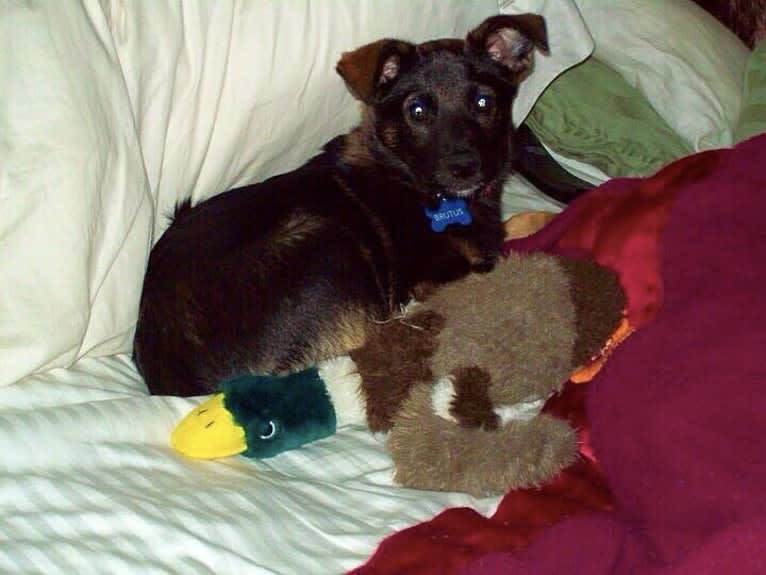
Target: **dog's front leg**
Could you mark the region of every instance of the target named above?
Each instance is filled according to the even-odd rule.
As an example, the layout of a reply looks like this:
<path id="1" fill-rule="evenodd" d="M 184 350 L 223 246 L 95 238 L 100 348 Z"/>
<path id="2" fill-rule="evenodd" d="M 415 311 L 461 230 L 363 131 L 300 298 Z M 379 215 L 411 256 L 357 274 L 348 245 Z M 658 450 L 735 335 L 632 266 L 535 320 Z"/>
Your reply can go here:
<path id="1" fill-rule="evenodd" d="M 486 273 L 492 270 L 500 257 L 503 243 L 505 239 L 505 229 L 502 223 L 498 205 L 494 202 L 486 206 L 478 202 L 475 211 L 475 219 L 479 225 L 471 226 L 470 238 L 478 253 L 471 262 L 471 272 Z"/>

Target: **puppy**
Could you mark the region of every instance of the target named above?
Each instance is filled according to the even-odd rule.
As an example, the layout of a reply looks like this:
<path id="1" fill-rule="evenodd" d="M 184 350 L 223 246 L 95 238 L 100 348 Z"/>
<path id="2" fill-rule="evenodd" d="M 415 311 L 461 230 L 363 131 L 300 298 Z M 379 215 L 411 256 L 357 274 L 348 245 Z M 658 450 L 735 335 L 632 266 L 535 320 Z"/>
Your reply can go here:
<path id="1" fill-rule="evenodd" d="M 320 154 L 299 169 L 258 184 L 231 190 L 192 206 L 187 201 L 177 208 L 172 223 L 153 248 L 146 272 L 135 339 L 134 358 L 152 394 L 197 395 L 212 393 L 223 379 L 245 372 L 283 374 L 363 346 L 367 322 L 388 320 L 416 290 L 492 269 L 499 255 L 504 235 L 500 213 L 500 192 L 512 165 L 514 133 L 510 108 L 519 83 L 530 73 L 535 50 L 548 51 L 544 19 L 529 15 L 490 17 L 462 40 L 448 39 L 418 44 L 385 38 L 343 55 L 336 68 L 351 92 L 363 104 L 360 126 L 328 143 Z"/>

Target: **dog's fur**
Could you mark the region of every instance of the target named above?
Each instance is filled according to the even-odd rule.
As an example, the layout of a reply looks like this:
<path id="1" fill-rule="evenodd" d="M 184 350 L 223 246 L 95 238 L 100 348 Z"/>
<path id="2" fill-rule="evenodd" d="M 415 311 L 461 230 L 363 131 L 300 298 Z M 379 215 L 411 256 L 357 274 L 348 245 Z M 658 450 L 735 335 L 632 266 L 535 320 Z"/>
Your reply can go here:
<path id="1" fill-rule="evenodd" d="M 545 24 L 539 15 L 493 16 L 467 35 L 466 40 L 439 40 L 416 45 L 396 40 L 382 40 L 344 54 L 336 67 L 351 92 L 362 102 L 362 121 L 355 130 L 330 142 L 322 153 L 297 170 L 259 184 L 232 190 L 192 207 L 187 201 L 177 209 L 173 222 L 152 250 L 145 279 L 135 341 L 135 359 L 152 393 L 194 395 L 213 392 L 223 379 L 244 372 L 285 373 L 361 346 L 365 340 L 365 327 L 370 320 L 386 320 L 420 287 L 456 280 L 473 271 L 490 271 L 499 255 L 503 236 L 499 200 L 502 183 L 510 171 L 513 148 L 511 105 L 519 82 L 530 72 L 535 49 L 547 51 Z M 451 226 L 443 233 L 432 232 L 423 210 L 434 206 L 440 196 L 466 198 L 473 218 L 471 226 Z"/>

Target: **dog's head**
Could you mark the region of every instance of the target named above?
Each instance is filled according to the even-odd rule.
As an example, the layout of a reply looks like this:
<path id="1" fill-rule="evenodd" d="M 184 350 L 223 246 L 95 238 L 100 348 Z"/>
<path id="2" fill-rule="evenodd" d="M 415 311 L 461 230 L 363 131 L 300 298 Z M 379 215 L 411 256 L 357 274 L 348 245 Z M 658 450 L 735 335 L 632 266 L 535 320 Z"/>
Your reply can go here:
<path id="1" fill-rule="evenodd" d="M 365 151 L 394 170 L 424 194 L 424 201 L 432 201 L 439 194 L 456 197 L 468 197 L 502 180 L 508 174 L 512 154 L 513 128 L 511 106 L 519 84 L 532 70 L 535 50 L 548 51 L 545 20 L 536 14 L 502 15 L 491 17 L 469 33 L 465 40 L 449 39 L 432 41 L 416 45 L 398 40 L 384 39 L 343 54 L 337 67 L 351 93 L 365 105 L 361 129 Z"/>

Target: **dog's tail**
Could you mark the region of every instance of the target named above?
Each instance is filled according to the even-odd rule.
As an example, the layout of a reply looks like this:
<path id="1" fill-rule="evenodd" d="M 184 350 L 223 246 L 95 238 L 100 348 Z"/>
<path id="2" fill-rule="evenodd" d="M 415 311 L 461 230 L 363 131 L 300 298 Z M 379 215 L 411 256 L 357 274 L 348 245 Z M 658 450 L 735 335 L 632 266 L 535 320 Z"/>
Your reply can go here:
<path id="1" fill-rule="evenodd" d="M 172 215 L 168 216 L 172 224 L 178 222 L 186 218 L 192 212 L 192 207 L 191 198 L 187 198 L 182 200 L 176 205 Z"/>

